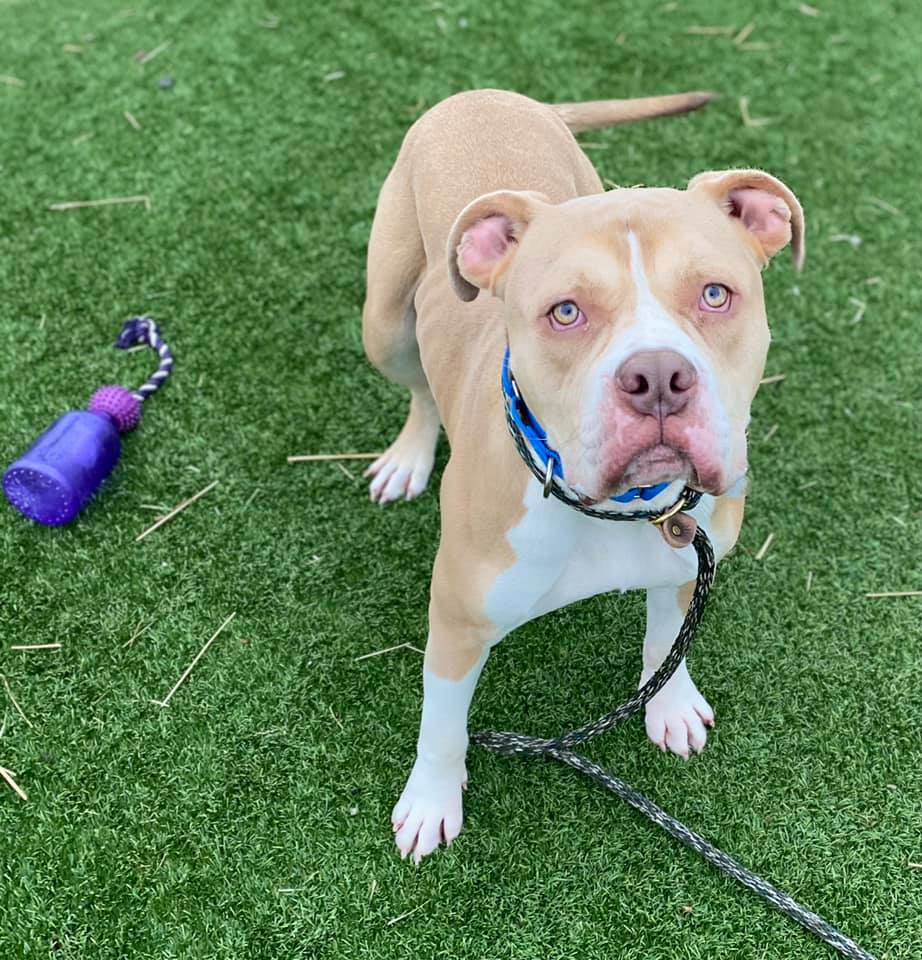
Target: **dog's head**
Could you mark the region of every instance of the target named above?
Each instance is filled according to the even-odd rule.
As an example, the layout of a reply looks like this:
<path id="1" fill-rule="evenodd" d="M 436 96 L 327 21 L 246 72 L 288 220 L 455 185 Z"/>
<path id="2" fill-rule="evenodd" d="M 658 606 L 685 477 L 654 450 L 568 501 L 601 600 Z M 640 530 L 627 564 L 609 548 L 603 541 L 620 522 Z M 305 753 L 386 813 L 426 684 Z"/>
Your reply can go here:
<path id="1" fill-rule="evenodd" d="M 706 492 L 722 494 L 746 473 L 746 432 L 752 401 L 762 375 L 770 338 L 764 306 L 761 273 L 768 260 L 791 242 L 797 268 L 805 255 L 803 214 L 796 198 L 783 183 L 761 171 L 736 170 L 700 174 L 685 189 L 622 189 L 552 205 L 535 193 L 501 191 L 476 199 L 457 218 L 448 241 L 448 262 L 453 285 L 461 300 L 473 300 L 482 289 L 504 300 L 512 369 L 528 405 L 548 432 L 548 441 L 562 456 L 567 483 L 586 501 L 598 502 L 630 487 L 681 479 Z"/>

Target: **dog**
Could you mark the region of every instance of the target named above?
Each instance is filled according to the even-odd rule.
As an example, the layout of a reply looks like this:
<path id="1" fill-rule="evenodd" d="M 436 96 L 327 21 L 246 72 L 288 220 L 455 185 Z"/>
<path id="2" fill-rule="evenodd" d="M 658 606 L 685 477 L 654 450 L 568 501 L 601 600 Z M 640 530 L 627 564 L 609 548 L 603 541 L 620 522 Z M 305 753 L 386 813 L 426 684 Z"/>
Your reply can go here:
<path id="1" fill-rule="evenodd" d="M 371 499 L 380 504 L 417 497 L 427 486 L 442 425 L 452 448 L 441 482 L 441 535 L 432 575 L 417 757 L 391 819 L 400 855 L 419 861 L 461 831 L 469 705 L 490 648 L 513 629 L 545 613 L 602 592 L 645 589 L 647 612 L 640 683 L 645 683 L 666 656 L 690 602 L 697 568 L 693 547 L 672 549 L 649 523 L 607 523 L 546 497 L 506 429 L 509 383 L 531 418 L 531 453 L 548 464 L 556 482 L 581 504 L 605 511 L 661 510 L 675 503 L 686 484 L 705 493 L 691 514 L 710 536 L 718 561 L 734 546 L 742 523 L 747 475 L 746 429 L 770 344 L 760 271 L 789 243 L 798 270 L 804 258 L 804 219 L 800 203 L 785 184 L 758 169 L 698 173 L 685 189 L 619 188 L 606 192 L 573 133 L 639 119 L 693 111 L 712 98 L 704 93 L 548 106 L 512 92 L 482 90 L 460 93 L 436 105 L 412 125 L 380 193 L 369 241 L 362 339 L 369 361 L 390 380 L 410 390 L 409 414 L 395 442 L 369 468 Z M 686 758 L 703 749 L 715 716 L 684 663 L 646 707 L 645 728 L 654 745 Z"/>

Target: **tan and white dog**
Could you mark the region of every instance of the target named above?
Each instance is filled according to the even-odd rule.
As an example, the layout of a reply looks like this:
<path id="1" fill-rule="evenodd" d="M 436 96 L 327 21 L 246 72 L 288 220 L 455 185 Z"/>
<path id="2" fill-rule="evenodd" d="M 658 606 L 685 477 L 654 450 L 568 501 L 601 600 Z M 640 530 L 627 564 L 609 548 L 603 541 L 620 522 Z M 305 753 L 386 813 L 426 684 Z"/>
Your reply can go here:
<path id="1" fill-rule="evenodd" d="M 711 536 L 718 560 L 735 544 L 742 520 L 747 466 L 745 433 L 769 344 L 760 270 L 791 241 L 798 268 L 804 252 L 803 211 L 789 188 L 756 169 L 695 175 L 685 190 L 644 188 L 606 191 L 572 132 L 697 108 L 711 98 L 705 94 L 549 106 L 509 92 L 486 90 L 459 94 L 435 106 L 412 126 L 381 192 L 370 239 L 363 331 L 366 354 L 381 373 L 411 390 L 409 417 L 393 445 L 370 468 L 372 500 L 382 503 L 420 495 L 429 480 L 440 423 L 447 431 L 452 452 L 441 483 L 441 537 L 432 577 L 421 726 L 416 761 L 392 816 L 398 849 L 418 860 L 461 831 L 469 705 L 490 648 L 516 627 L 554 609 L 603 592 L 646 589 L 647 617 L 641 684 L 661 663 L 680 627 L 696 575 L 694 549 L 672 549 L 650 523 L 608 524 L 546 498 L 507 432 L 500 381 L 505 347 L 521 394 L 561 458 L 564 485 L 585 503 L 615 510 L 638 509 L 608 499 L 630 488 L 669 483 L 644 509 L 669 507 L 685 483 L 706 492 L 693 514 Z M 714 714 L 683 665 L 646 708 L 646 730 L 655 745 L 684 757 L 703 748 Z"/>

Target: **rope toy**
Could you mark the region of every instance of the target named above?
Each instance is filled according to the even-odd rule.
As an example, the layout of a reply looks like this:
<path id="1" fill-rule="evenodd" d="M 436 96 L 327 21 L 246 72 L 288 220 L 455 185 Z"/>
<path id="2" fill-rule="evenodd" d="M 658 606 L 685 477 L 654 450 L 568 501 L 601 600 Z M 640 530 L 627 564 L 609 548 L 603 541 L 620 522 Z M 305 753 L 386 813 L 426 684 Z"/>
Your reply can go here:
<path id="1" fill-rule="evenodd" d="M 700 854 L 703 858 L 763 898 L 769 905 L 797 922 L 849 960 L 876 960 L 873 956 L 839 930 L 690 829 L 625 782 L 572 749 L 604 733 L 635 714 L 664 687 L 688 653 L 713 581 L 716 566 L 713 547 L 706 533 L 687 512 L 699 503 L 701 493 L 686 486 L 673 506 L 661 511 L 640 510 L 629 513 L 613 513 L 587 507 L 559 486 L 555 472 L 536 461 L 522 427 L 521 409 L 513 409 L 513 405 L 522 403 L 517 387 L 511 391 L 504 388 L 507 426 L 522 459 L 543 487 L 545 497 L 551 495 L 582 513 L 597 518 L 616 521 L 644 520 L 657 525 L 667 544 L 676 549 L 691 545 L 697 554 L 698 567 L 693 597 L 672 648 L 660 667 L 636 693 L 605 716 L 561 737 L 548 739 L 512 732 L 481 731 L 470 736 L 471 742 L 503 757 L 551 757 L 572 767 L 609 789 L 675 838 Z"/>
<path id="2" fill-rule="evenodd" d="M 153 348 L 160 357 L 159 369 L 135 392 L 119 385 L 103 386 L 92 395 L 87 410 L 67 412 L 44 432 L 30 449 L 7 469 L 3 479 L 3 490 L 11 505 L 26 517 L 49 527 L 70 523 L 113 470 L 121 453 L 120 434 L 133 430 L 140 422 L 142 403 L 160 388 L 172 370 L 173 357 L 152 319 L 143 315 L 126 321 L 114 347 L 124 350 L 142 344 Z"/>

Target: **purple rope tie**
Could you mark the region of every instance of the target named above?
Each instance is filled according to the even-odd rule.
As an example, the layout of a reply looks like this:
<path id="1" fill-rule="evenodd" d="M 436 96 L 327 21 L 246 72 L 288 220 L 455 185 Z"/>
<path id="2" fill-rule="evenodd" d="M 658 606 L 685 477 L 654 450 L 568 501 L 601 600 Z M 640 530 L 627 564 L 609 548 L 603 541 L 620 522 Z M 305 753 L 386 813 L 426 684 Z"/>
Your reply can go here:
<path id="1" fill-rule="evenodd" d="M 137 317 L 127 320 L 114 346 L 120 349 L 128 349 L 137 345 L 146 345 L 157 351 L 161 361 L 158 368 L 146 382 L 133 392 L 119 385 L 103 386 L 92 395 L 88 409 L 92 412 L 107 415 L 113 419 L 120 433 L 134 429 L 140 421 L 141 404 L 162 385 L 171 372 L 173 361 L 172 353 L 161 337 L 155 322 L 149 317 Z"/>
<path id="2" fill-rule="evenodd" d="M 160 358 L 159 368 L 148 380 L 132 394 L 138 400 L 142 402 L 159 388 L 171 372 L 173 363 L 172 353 L 161 337 L 156 324 L 152 318 L 145 316 L 132 318 L 126 322 L 115 344 L 118 349 L 127 349 L 139 344 L 145 344 L 156 350 Z"/>

